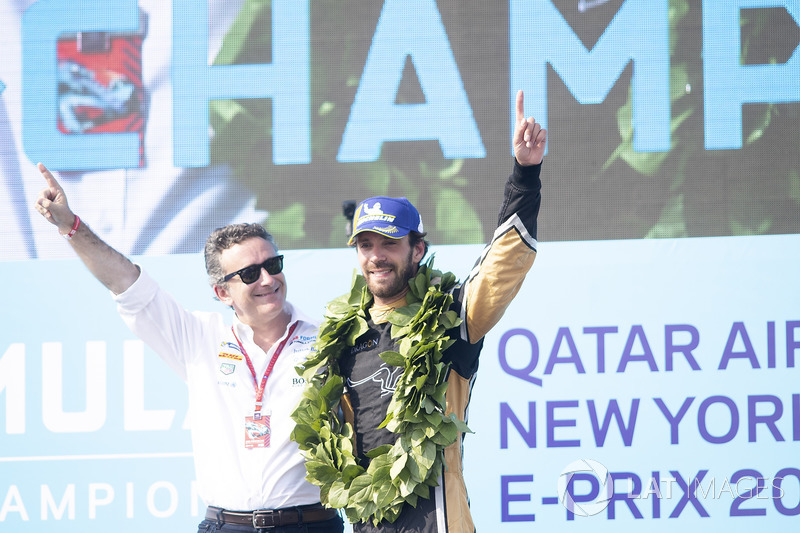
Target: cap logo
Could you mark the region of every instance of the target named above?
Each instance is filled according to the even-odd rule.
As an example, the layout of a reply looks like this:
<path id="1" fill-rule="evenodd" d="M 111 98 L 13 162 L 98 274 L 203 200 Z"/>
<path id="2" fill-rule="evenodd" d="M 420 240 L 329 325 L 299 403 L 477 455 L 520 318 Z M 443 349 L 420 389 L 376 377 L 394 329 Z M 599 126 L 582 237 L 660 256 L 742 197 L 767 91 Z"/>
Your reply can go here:
<path id="1" fill-rule="evenodd" d="M 380 202 L 376 202 L 372 207 L 365 203 L 362 209 L 363 213 L 358 217 L 357 226 L 368 222 L 378 222 L 382 221 L 392 223 L 396 217 L 385 213 L 382 210 Z M 394 232 L 398 231 L 395 227 Z"/>
<path id="2" fill-rule="evenodd" d="M 382 232 L 386 234 L 391 234 L 396 233 L 400 230 L 395 226 L 376 226 L 372 229 L 375 231 Z"/>
<path id="3" fill-rule="evenodd" d="M 356 235 L 366 231 L 372 231 L 394 239 L 401 239 L 416 227 L 418 232 L 423 234 L 421 217 L 414 206 L 404 197 L 397 198 L 380 196 L 376 196 L 362 201 L 358 206 L 354 214 L 354 227 L 348 244 L 353 245 L 356 241 Z"/>
<path id="4" fill-rule="evenodd" d="M 369 215 L 382 215 L 384 214 L 381 209 L 381 204 L 380 202 L 376 202 L 373 207 L 370 208 L 367 204 L 365 204 L 364 209 L 365 213 Z"/>

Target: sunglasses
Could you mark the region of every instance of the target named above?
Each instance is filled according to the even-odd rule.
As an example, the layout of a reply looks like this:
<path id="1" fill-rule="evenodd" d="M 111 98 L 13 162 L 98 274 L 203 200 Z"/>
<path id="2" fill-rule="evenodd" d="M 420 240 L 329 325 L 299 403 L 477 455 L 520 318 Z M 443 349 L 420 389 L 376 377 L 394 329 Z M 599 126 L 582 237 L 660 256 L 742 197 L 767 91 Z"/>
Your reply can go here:
<path id="1" fill-rule="evenodd" d="M 283 254 L 270 258 L 261 264 L 251 265 L 226 275 L 221 282 L 226 282 L 238 275 L 243 283 L 247 284 L 251 284 L 260 279 L 262 269 L 266 270 L 268 274 L 273 276 L 282 272 L 283 266 Z"/>

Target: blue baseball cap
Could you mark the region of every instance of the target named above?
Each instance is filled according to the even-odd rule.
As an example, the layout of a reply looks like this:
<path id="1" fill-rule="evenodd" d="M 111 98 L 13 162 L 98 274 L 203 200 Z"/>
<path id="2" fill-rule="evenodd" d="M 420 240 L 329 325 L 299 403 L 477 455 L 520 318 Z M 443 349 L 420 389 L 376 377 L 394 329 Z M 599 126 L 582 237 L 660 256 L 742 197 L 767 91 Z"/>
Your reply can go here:
<path id="1" fill-rule="evenodd" d="M 355 241 L 356 236 L 360 233 L 367 231 L 375 232 L 390 238 L 400 239 L 412 231 L 424 233 L 423 224 L 418 210 L 404 197 L 395 198 L 391 197 L 380 196 L 370 198 L 363 201 L 356 208 L 353 221 L 353 233 L 347 244 L 352 245 Z"/>

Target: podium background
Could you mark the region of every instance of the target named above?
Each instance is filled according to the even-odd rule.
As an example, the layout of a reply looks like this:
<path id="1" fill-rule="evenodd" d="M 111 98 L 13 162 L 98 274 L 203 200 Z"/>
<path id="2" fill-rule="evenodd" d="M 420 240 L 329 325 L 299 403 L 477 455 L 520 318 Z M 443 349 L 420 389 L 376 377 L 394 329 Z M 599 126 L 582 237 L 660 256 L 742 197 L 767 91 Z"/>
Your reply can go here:
<path id="1" fill-rule="evenodd" d="M 527 531 L 536 529 L 671 531 L 678 525 L 715 531 L 739 530 L 755 523 L 766 531 L 789 527 L 800 510 L 800 480 L 797 459 L 800 424 L 797 358 L 800 351 L 799 280 L 794 273 L 800 239 L 796 235 L 668 240 L 544 243 L 523 289 L 497 327 L 487 337 L 471 405 L 469 424 L 474 432 L 465 441 L 465 472 L 476 522 L 480 530 Z M 186 420 L 185 385 L 125 329 L 107 292 L 90 277 L 77 259 L 2 263 L 3 278 L 13 280 L 3 312 L 4 346 L 0 364 L 0 412 L 4 429 L 0 465 L 0 517 L 9 527 L 33 531 L 55 524 L 63 531 L 118 529 L 191 530 L 204 506 L 192 492 L 193 469 Z M 285 251 L 289 299 L 319 317 L 324 303 L 344 288 L 356 262 L 353 249 Z M 567 520 L 567 509 L 556 501 L 561 472 L 581 459 L 599 462 L 612 474 L 629 473 L 641 481 L 629 503 L 619 501 L 595 514 Z M 148 271 L 191 309 L 221 310 L 205 283 L 201 255 L 136 258 Z M 480 245 L 434 247 L 436 265 L 466 276 Z M 668 371 L 667 326 L 684 326 L 673 338 L 673 345 L 690 345 L 689 329 L 696 332 L 696 346 L 690 351 L 699 369 L 693 371 L 686 357 L 676 351 Z M 693 494 L 707 516 L 691 504 L 680 505 L 684 492 L 670 474 L 688 483 L 706 470 Z M 573 485 L 574 500 L 589 503 L 604 500 L 585 479 Z M 660 399 L 674 417 L 688 398 L 693 398 L 674 434 L 656 399 Z M 604 372 L 599 371 L 598 334 L 586 334 L 586 328 L 617 328 L 603 337 Z M 765 484 L 765 490 L 749 495 L 756 479 L 736 481 L 735 473 L 745 470 Z M 778 499 L 771 493 L 777 472 L 786 476 Z M 628 493 L 628 481 L 618 480 L 611 485 L 618 496 Z M 606 419 L 613 405 L 618 406 L 619 417 Z M 652 511 L 655 499 L 660 500 L 660 517 Z M 740 509 L 756 516 L 731 516 Z M 541 380 L 538 386 L 521 375 Z"/>
<path id="2" fill-rule="evenodd" d="M 800 513 L 800 396 L 797 361 L 800 356 L 800 242 L 799 1 L 470 1 L 392 0 L 367 6 L 355 1 L 99 1 L 9 0 L 0 4 L 0 271 L 6 290 L 0 321 L 0 525 L 12 531 L 194 530 L 204 506 L 192 489 L 193 472 L 184 384 L 124 327 L 107 292 L 91 278 L 64 241 L 31 207 L 43 183 L 33 164 L 40 160 L 56 171 L 76 212 L 109 243 L 135 259 L 189 309 L 221 310 L 207 285 L 200 250 L 209 230 L 234 220 L 263 221 L 285 252 L 290 301 L 319 317 L 326 301 L 346 291 L 356 260 L 346 241 L 342 202 L 379 194 L 406 195 L 421 209 L 438 267 L 465 277 L 493 228 L 505 178 L 511 169 L 510 140 L 515 89 L 525 88 L 527 113 L 548 124 L 537 263 L 501 323 L 488 335 L 472 400 L 464 468 L 476 523 L 480 531 L 634 531 L 787 529 Z M 113 33 L 143 32 L 141 98 L 145 126 L 139 162 L 139 141 L 109 151 L 98 132 L 64 133 L 58 130 L 57 42 L 75 32 L 107 29 Z M 265 66 L 263 83 L 249 84 L 244 64 L 278 64 L 285 59 L 290 67 L 274 80 Z M 562 473 L 579 470 L 569 491 L 579 517 L 567 513 Z M 215 71 L 234 86 L 210 93 Z M 209 114 L 212 136 L 198 118 Z"/>

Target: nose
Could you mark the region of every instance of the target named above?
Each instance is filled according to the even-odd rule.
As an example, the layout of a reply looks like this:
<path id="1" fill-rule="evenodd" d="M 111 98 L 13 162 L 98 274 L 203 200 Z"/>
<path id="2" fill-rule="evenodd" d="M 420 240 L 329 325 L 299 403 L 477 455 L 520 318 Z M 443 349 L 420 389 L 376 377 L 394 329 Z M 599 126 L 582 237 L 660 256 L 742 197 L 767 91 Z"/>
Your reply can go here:
<path id="1" fill-rule="evenodd" d="M 268 273 L 266 269 L 263 266 L 260 270 L 259 284 L 264 285 L 272 285 L 274 282 L 274 276 Z"/>
<path id="2" fill-rule="evenodd" d="M 369 254 L 371 262 L 381 262 L 385 260 L 387 256 L 386 255 L 386 251 L 382 245 L 379 244 L 372 247 Z"/>

